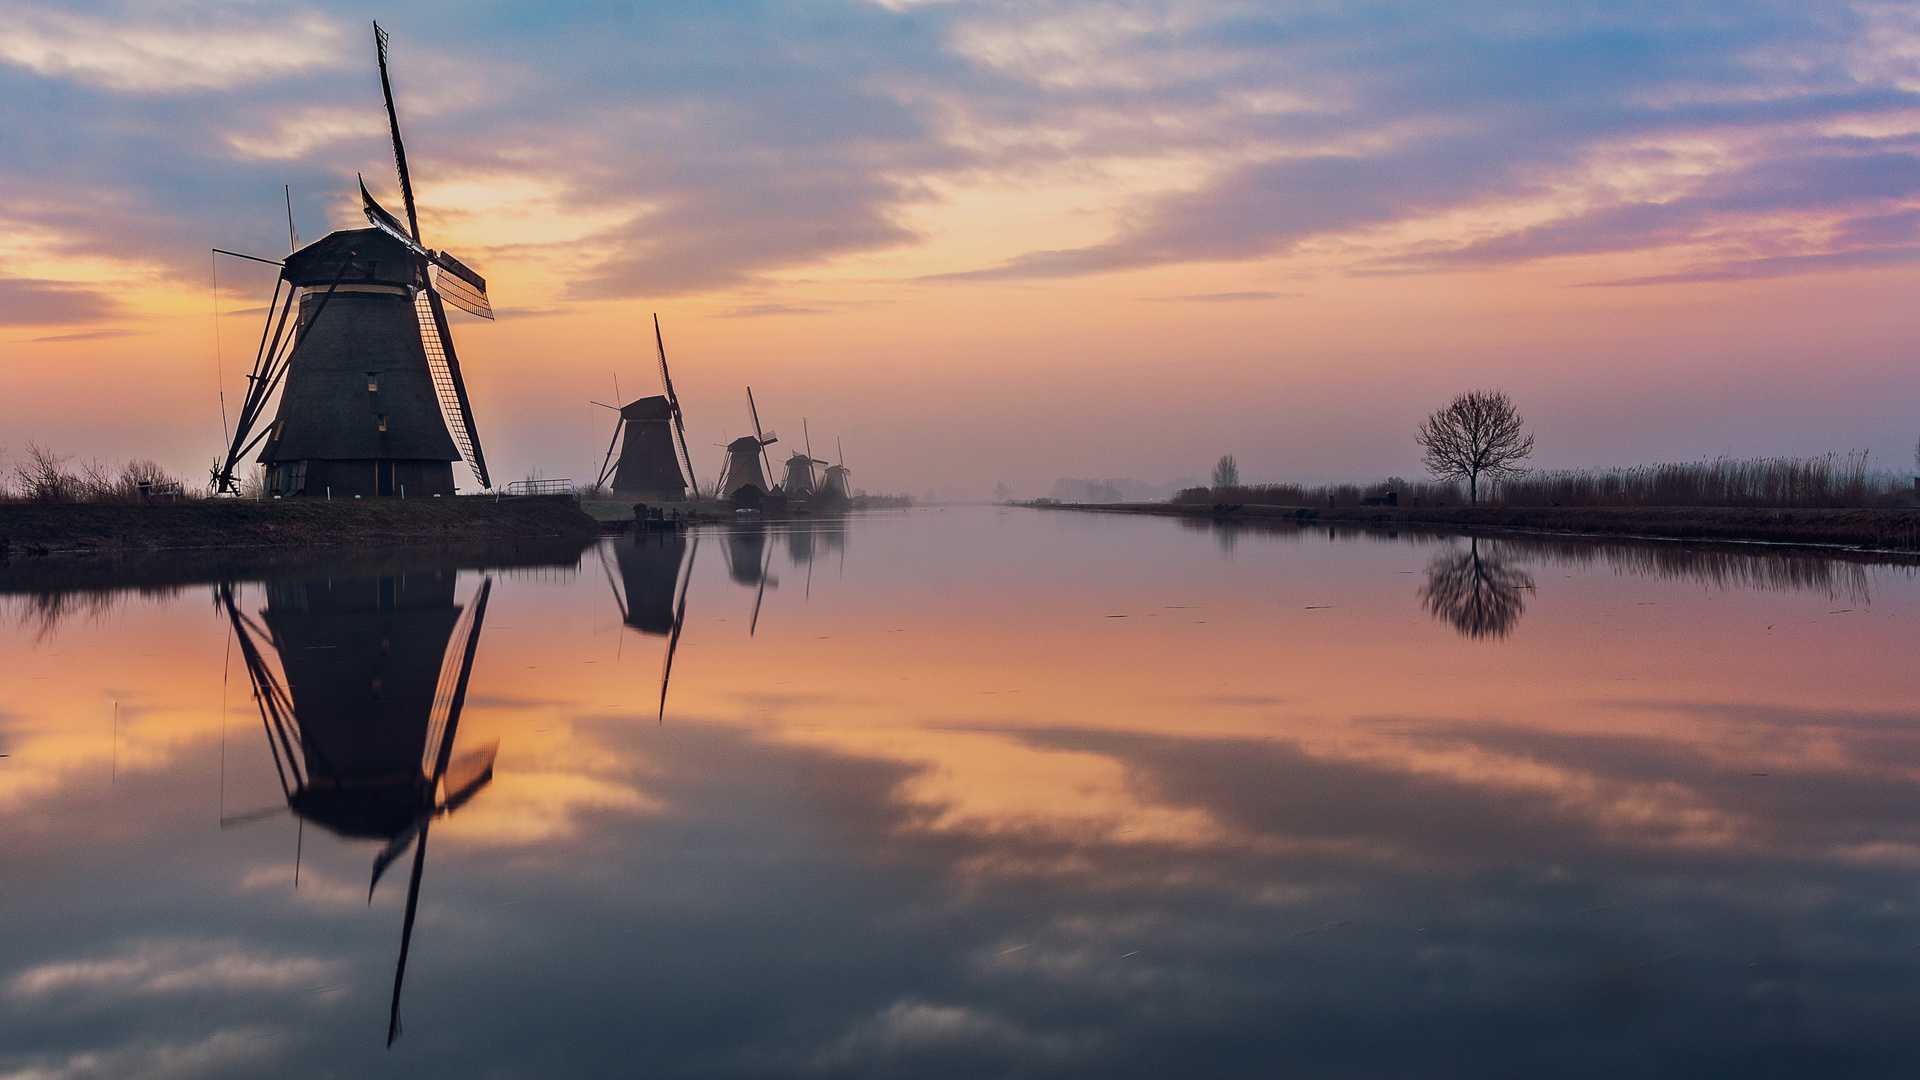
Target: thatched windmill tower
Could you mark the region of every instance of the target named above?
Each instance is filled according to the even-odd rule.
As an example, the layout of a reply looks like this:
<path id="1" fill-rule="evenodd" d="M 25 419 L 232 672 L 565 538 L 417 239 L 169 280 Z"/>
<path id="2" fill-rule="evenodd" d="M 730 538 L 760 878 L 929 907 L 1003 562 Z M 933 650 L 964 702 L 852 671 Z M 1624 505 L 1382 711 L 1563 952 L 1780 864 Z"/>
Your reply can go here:
<path id="1" fill-rule="evenodd" d="M 727 444 L 727 459 L 717 488 L 720 499 L 757 502 L 774 491 L 767 478 L 771 470 L 765 450 L 766 446 L 779 441 L 772 431 L 762 431 L 750 387 L 747 392 L 755 432 L 754 436 L 736 439 Z M 740 492 L 751 488 L 753 495 L 743 497 Z M 763 462 L 768 467 L 763 471 Z"/>
<path id="2" fill-rule="evenodd" d="M 382 843 L 372 867 L 370 893 L 386 869 L 413 847 L 414 855 L 390 1011 L 389 1046 L 399 1032 L 399 1003 L 432 822 L 460 808 L 491 781 L 497 742 L 455 757 L 453 750 L 492 582 L 485 579 L 465 613 L 454 602 L 455 575 L 434 573 L 273 584 L 269 589 L 263 623 L 242 613 L 231 585 L 221 586 L 220 597 L 239 642 L 289 808 L 298 816 L 343 837 Z M 269 650 L 276 653 L 283 680 L 266 660 Z"/>
<path id="3" fill-rule="evenodd" d="M 614 495 L 644 502 L 684 502 L 690 482 L 698 489 L 684 435 L 684 422 L 671 381 L 656 314 L 654 326 L 665 395 L 637 399 L 617 409 L 619 416 L 597 484 L 610 489 Z M 617 462 L 612 455 L 616 443 L 620 450 Z"/>
<path id="4" fill-rule="evenodd" d="M 451 495 L 456 491 L 451 462 L 465 457 L 482 489 L 491 484 L 442 301 L 491 320 L 485 279 L 453 256 L 424 247 L 387 70 L 386 35 L 375 23 L 374 35 L 406 219 L 404 224 L 378 204 L 361 184 L 362 207 L 372 228 L 334 232 L 290 255 L 283 264 L 232 443 L 212 482 L 215 491 L 237 491 L 235 471 L 256 446 L 267 469 L 267 490 L 274 495 Z M 275 419 L 263 425 L 268 401 L 280 389 Z"/>

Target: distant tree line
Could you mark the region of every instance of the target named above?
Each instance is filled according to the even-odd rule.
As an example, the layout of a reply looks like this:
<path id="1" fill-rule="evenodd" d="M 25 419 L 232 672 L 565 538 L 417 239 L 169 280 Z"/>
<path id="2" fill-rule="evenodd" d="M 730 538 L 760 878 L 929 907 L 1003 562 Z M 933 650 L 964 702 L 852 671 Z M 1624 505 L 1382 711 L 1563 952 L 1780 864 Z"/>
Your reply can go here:
<path id="1" fill-rule="evenodd" d="M 1870 469 L 1866 453 L 1809 457 L 1730 458 L 1607 469 L 1536 471 L 1522 467 L 1535 443 L 1509 396 L 1497 389 L 1464 392 L 1419 423 L 1414 434 L 1433 482 L 1411 482 L 1395 477 L 1373 485 L 1241 484 L 1239 466 L 1231 453 L 1218 459 L 1211 487 L 1182 490 L 1173 501 L 1187 503 L 1228 503 L 1335 508 L 1387 501 L 1400 506 L 1436 506 L 1486 503 L 1503 506 L 1619 506 L 1786 508 L 1861 508 L 1910 504 L 1920 483 Z M 1920 473 L 1920 444 L 1915 445 L 1915 468 Z"/>

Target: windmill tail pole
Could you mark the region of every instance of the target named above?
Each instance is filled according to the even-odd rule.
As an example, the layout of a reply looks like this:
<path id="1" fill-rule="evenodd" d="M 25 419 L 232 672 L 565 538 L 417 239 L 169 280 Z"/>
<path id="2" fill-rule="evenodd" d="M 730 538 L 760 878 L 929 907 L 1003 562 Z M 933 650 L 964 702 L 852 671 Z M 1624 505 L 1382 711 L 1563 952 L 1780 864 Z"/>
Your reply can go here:
<path id="1" fill-rule="evenodd" d="M 608 478 L 611 460 L 611 456 L 624 424 L 624 419 L 618 419 L 616 423 L 613 437 L 610 441 L 608 450 L 602 468 L 595 486 L 604 486 Z"/>

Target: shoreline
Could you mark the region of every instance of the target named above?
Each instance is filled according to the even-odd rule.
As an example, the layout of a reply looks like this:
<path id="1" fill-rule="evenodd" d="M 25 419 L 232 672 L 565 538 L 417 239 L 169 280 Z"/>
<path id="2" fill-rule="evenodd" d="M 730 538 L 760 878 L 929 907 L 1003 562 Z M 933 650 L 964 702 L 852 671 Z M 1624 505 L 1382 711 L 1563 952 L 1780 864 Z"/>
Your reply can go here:
<path id="1" fill-rule="evenodd" d="M 601 524 L 581 510 L 576 499 L 562 495 L 496 499 L 491 496 L 460 496 L 436 499 L 280 500 L 207 499 L 175 504 L 58 504 L 0 503 L 0 559 L 73 554 L 120 554 L 129 552 L 438 544 L 456 542 L 600 536 Z"/>
<path id="2" fill-rule="evenodd" d="M 1632 507 L 1343 507 L 1332 509 L 1258 504 L 1234 506 L 1161 503 L 1019 503 L 1037 509 L 1164 516 L 1224 522 L 1415 529 L 1461 533 L 1527 533 L 1604 539 L 1756 544 L 1908 554 L 1920 553 L 1920 509 L 1763 509 L 1707 507 L 1652 508 Z"/>

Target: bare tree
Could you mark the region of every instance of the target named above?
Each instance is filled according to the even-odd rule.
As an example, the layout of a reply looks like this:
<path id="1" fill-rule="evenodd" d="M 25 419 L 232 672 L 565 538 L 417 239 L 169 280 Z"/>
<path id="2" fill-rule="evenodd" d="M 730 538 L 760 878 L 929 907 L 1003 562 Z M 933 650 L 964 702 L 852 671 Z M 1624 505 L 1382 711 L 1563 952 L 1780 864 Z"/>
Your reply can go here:
<path id="1" fill-rule="evenodd" d="M 1482 475 L 1492 478 L 1520 475 L 1525 471 L 1514 464 L 1532 454 L 1534 436 L 1522 433 L 1523 422 L 1508 396 L 1501 390 L 1464 392 L 1419 425 L 1415 441 L 1425 448 L 1425 465 L 1436 478 L 1469 481 L 1470 501 L 1477 504 L 1477 482 Z"/>
<path id="2" fill-rule="evenodd" d="M 1228 488 L 1240 486 L 1240 475 L 1234 455 L 1228 454 L 1222 456 L 1213 468 L 1212 477 L 1212 487 L 1217 488 Z"/>

